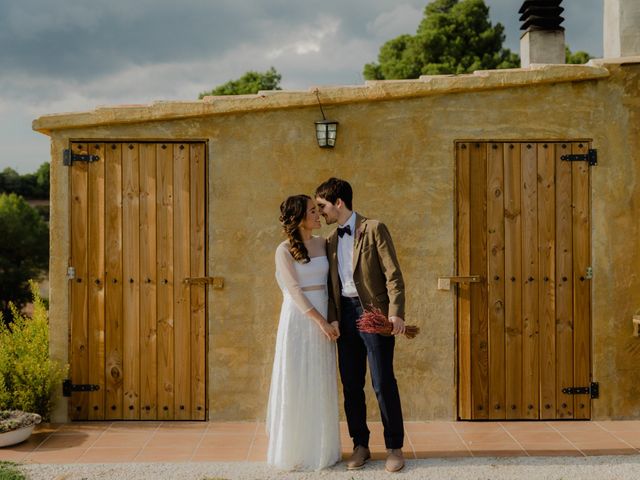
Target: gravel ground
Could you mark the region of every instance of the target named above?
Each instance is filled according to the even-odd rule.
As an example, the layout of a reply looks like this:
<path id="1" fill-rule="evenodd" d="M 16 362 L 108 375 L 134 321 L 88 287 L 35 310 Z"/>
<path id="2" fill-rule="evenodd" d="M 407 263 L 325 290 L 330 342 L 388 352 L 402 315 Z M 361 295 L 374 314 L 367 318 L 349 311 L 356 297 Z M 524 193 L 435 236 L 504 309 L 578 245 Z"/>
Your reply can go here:
<path id="1" fill-rule="evenodd" d="M 19 466 L 31 480 L 76 480 L 87 479 L 142 480 L 151 479 L 206 480 L 319 479 L 371 480 L 396 478 L 400 480 L 412 479 L 439 480 L 449 479 L 464 480 L 504 480 L 508 479 L 563 480 L 635 480 L 640 478 L 640 456 L 623 456 L 579 457 L 528 457 L 506 458 L 474 458 L 409 460 L 402 472 L 394 474 L 385 473 L 383 461 L 369 462 L 364 469 L 356 471 L 346 471 L 343 464 L 318 472 L 281 472 L 262 463 L 237 462 L 233 463 L 166 463 L 92 464 L 76 464 L 58 465 L 36 464 Z"/>

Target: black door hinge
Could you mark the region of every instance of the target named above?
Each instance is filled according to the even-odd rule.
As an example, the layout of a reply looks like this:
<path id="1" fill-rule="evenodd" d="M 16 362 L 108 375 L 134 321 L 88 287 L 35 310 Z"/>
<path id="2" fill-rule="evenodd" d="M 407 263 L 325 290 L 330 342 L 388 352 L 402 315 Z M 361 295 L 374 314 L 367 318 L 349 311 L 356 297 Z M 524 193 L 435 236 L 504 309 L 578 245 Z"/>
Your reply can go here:
<path id="1" fill-rule="evenodd" d="M 569 154 L 561 156 L 561 160 L 566 161 L 587 161 L 591 167 L 597 165 L 597 149 L 589 149 L 586 154 Z"/>
<path id="2" fill-rule="evenodd" d="M 71 166 L 75 162 L 94 162 L 99 160 L 101 158 L 97 155 L 81 154 L 76 154 L 72 153 L 70 149 L 65 149 L 63 152 L 63 165 L 67 166 Z"/>
<path id="3" fill-rule="evenodd" d="M 599 398 L 599 383 L 595 382 L 591 382 L 590 386 L 586 387 L 567 387 L 562 389 L 563 394 L 575 395 L 586 394 L 590 394 L 591 398 L 595 399 Z"/>
<path id="4" fill-rule="evenodd" d="M 73 384 L 70 378 L 63 380 L 63 396 L 67 397 L 71 396 L 72 392 L 87 392 L 96 391 L 100 389 L 100 385 L 88 384 Z"/>

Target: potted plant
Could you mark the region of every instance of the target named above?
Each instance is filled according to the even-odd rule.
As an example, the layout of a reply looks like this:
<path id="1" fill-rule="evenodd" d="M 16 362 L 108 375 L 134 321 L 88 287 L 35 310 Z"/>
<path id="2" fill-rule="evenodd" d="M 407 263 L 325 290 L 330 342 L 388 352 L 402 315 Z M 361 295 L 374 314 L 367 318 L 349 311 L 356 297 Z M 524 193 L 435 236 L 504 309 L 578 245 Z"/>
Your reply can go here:
<path id="1" fill-rule="evenodd" d="M 36 424 L 41 423 L 41 415 L 34 413 L 30 413 L 17 410 L 2 410 L 0 413 L 0 447 L 12 445 L 26 440 L 31 434 Z"/>

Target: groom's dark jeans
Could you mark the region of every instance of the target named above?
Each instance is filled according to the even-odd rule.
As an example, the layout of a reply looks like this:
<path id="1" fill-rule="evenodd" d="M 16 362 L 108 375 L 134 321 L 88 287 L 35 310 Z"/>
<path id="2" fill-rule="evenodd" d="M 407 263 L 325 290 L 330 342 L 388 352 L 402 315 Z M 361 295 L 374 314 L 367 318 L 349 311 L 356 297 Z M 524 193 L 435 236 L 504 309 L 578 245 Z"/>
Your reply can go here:
<path id="1" fill-rule="evenodd" d="M 370 433 L 366 423 L 366 406 L 364 390 L 367 358 L 369 362 L 373 388 L 376 394 L 382 418 L 386 448 L 402 448 L 404 435 L 402 412 L 397 384 L 393 370 L 393 360 L 395 340 L 394 336 L 385 336 L 359 332 L 355 324 L 363 311 L 358 298 L 341 297 L 341 331 L 338 339 L 339 367 L 344 395 L 344 405 L 350 435 L 354 443 L 354 447 L 360 445 L 368 448 Z"/>

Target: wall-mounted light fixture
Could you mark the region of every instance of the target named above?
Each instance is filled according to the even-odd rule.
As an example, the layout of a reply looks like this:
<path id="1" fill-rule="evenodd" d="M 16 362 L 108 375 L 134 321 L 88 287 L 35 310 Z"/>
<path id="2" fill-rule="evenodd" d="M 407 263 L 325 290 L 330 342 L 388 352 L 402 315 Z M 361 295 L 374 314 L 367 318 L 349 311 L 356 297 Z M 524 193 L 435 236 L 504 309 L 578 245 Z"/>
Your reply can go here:
<path id="1" fill-rule="evenodd" d="M 334 148 L 336 141 L 338 121 L 335 121 L 326 119 L 319 97 L 319 91 L 317 88 L 315 91 L 320 109 L 323 119 L 315 122 L 316 137 L 319 147 L 324 148 Z"/>

